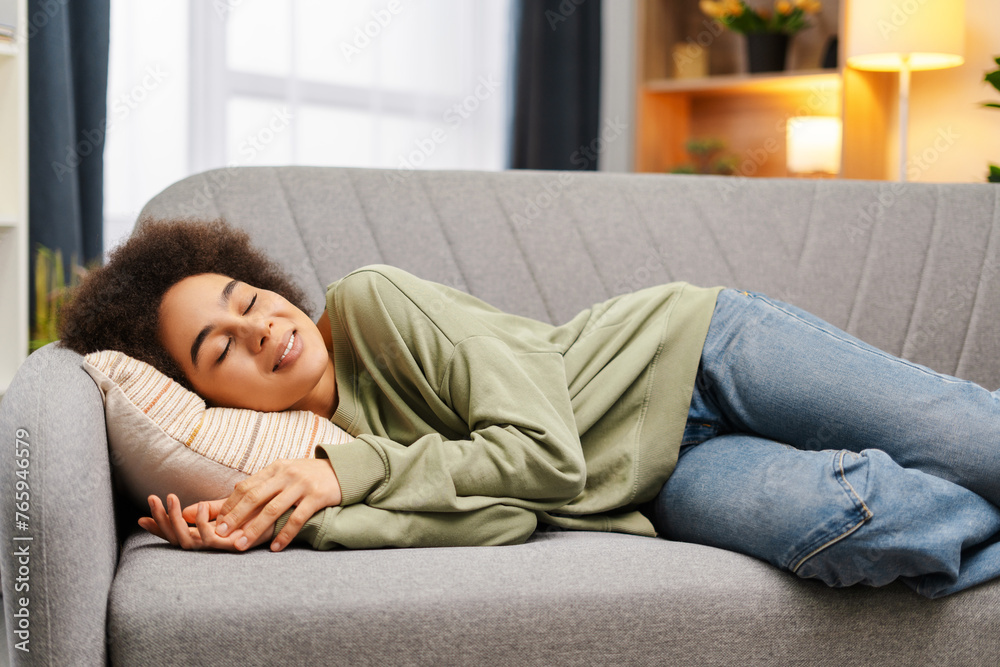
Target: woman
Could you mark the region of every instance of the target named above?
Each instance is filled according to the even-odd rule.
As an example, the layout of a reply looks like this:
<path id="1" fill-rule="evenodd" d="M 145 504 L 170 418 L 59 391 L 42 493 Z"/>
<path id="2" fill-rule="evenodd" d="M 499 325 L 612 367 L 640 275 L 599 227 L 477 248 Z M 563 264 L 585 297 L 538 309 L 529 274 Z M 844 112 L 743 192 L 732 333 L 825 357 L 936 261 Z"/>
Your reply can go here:
<path id="1" fill-rule="evenodd" d="M 327 288 L 327 310 L 315 325 L 303 311 L 301 293 L 238 232 L 218 224 L 147 223 L 81 287 L 67 314 L 64 342 L 81 353 L 111 347 L 145 360 L 201 394 L 209 404 L 263 410 L 306 409 L 324 415 L 358 438 L 349 444 L 317 449 L 318 460 L 278 461 L 238 485 L 231 496 L 180 509 L 171 494 L 166 509 L 155 496 L 139 525 L 183 548 L 246 550 L 274 536 L 273 551 L 298 538 L 317 548 L 521 543 L 541 523 L 572 529 L 611 530 L 707 544 L 754 555 L 801 577 L 816 577 L 831 585 L 886 584 L 898 578 L 928 597 L 944 596 L 1000 574 L 1000 475 L 1000 408 L 995 395 L 983 388 L 888 355 L 788 304 L 751 292 L 674 283 L 613 297 L 558 327 L 503 313 L 468 295 L 383 265 L 359 269 Z"/>

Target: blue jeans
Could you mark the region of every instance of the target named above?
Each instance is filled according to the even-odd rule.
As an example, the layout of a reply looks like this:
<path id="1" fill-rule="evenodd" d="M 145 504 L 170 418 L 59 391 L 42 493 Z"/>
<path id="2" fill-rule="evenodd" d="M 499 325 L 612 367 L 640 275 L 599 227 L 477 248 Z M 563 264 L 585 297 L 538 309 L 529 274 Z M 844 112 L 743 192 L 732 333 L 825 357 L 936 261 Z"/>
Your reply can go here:
<path id="1" fill-rule="evenodd" d="M 866 344 L 805 311 L 757 293 L 726 289 L 720 293 L 706 340 L 677 467 L 653 504 L 654 525 L 664 538 L 719 547 L 755 556 L 804 578 L 817 578 L 832 586 L 884 585 L 898 578 L 925 597 L 941 597 L 1000 575 L 1000 464 L 1000 393 L 898 358 Z"/>

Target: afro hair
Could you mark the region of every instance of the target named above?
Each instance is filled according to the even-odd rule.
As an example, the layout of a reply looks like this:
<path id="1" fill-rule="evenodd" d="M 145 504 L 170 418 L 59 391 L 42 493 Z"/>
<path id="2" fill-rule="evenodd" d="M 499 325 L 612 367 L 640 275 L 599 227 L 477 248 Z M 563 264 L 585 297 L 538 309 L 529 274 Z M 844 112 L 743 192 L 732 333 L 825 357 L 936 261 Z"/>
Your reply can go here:
<path id="1" fill-rule="evenodd" d="M 187 277 L 208 273 L 217 273 L 278 294 L 308 314 L 305 295 L 279 265 L 253 246 L 248 235 L 220 220 L 201 222 L 178 220 L 156 220 L 147 218 L 140 221 L 131 237 L 112 252 L 106 265 L 90 272 L 63 308 L 59 333 L 63 345 L 81 354 L 107 349 L 116 350 L 148 363 L 186 387 L 192 389 L 180 366 L 168 354 L 159 337 L 159 309 L 163 296 L 171 287 Z"/>

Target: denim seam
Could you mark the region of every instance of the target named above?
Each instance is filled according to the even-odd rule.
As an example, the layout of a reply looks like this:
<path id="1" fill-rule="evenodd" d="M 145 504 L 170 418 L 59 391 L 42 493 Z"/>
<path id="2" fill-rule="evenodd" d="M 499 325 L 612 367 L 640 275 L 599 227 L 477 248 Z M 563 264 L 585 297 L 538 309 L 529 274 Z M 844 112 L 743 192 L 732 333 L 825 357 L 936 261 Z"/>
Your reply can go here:
<path id="1" fill-rule="evenodd" d="M 811 552 L 797 562 L 791 570 L 792 573 L 796 573 L 805 562 L 814 556 L 827 548 L 851 535 L 861 527 L 869 519 L 863 518 L 859 522 L 851 527 L 847 531 L 828 541 Z"/>
<path id="2" fill-rule="evenodd" d="M 825 549 L 842 540 L 849 536 L 859 529 L 863 524 L 872 518 L 873 514 L 847 479 L 843 464 L 843 458 L 849 452 L 845 451 L 840 451 L 837 464 L 839 474 L 843 483 L 854 497 L 863 512 L 861 520 L 849 528 L 844 532 L 816 548 L 803 557 L 790 569 L 792 573 L 797 573 L 798 569 L 808 560 Z"/>
<path id="3" fill-rule="evenodd" d="M 843 463 L 844 456 L 849 452 L 846 451 L 841 451 L 838 461 L 839 472 L 842 480 L 863 510 L 865 516 L 865 520 L 870 519 L 873 515 L 862 499 L 847 479 L 846 474 L 844 470 Z"/>
<path id="4" fill-rule="evenodd" d="M 730 338 L 722 349 L 718 351 L 718 365 L 723 368 L 727 367 L 728 360 L 732 353 L 732 330 L 739 325 L 741 315 L 751 306 L 750 301 L 743 301 L 740 310 L 736 317 L 731 317 L 725 324 L 724 328 L 716 330 L 716 337 L 721 339 Z M 724 407 L 719 405 L 719 401 L 714 401 L 721 421 L 720 426 L 732 431 L 753 432 L 734 414 L 731 418 L 726 416 Z M 712 385 L 716 384 L 718 380 L 712 373 L 711 368 L 705 368 L 705 376 L 711 379 Z M 737 294 L 742 294 L 752 299 L 755 296 L 748 292 L 727 287 Z M 705 347 L 702 353 L 704 359 Z M 734 424 L 733 419 L 739 422 Z"/>
<path id="5" fill-rule="evenodd" d="M 887 359 L 900 362 L 915 370 L 943 381 L 950 384 L 962 384 L 968 381 L 963 380 L 953 381 L 937 373 L 924 368 L 908 360 L 885 353 L 875 348 L 870 348 L 858 345 L 855 341 L 840 336 L 836 333 L 815 325 L 815 324 L 804 319 L 795 313 L 781 307 L 766 297 L 755 294 L 749 294 L 750 298 L 757 298 L 774 309 L 782 312 L 803 324 L 840 341 L 851 345 L 864 352 L 872 353 Z"/>

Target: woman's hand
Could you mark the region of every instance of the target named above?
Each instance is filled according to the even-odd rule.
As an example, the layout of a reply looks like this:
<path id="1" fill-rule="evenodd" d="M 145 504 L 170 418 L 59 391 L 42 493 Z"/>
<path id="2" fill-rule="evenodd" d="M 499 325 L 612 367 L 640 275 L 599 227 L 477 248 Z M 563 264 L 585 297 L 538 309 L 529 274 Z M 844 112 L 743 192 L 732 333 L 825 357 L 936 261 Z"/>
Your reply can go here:
<path id="1" fill-rule="evenodd" d="M 168 493 L 165 509 L 158 496 L 152 495 L 148 498 L 152 517 L 142 517 L 137 521 L 141 527 L 176 546 L 186 549 L 201 549 L 212 548 L 229 551 L 241 551 L 246 549 L 236 549 L 234 537 L 223 537 L 216 534 L 215 520 L 225 499 L 200 502 L 181 510 L 178 496 Z M 259 538 L 249 546 L 256 546 L 266 540 L 268 533 L 264 531 Z M 195 523 L 195 528 L 188 524 Z"/>
<path id="2" fill-rule="evenodd" d="M 260 542 L 263 535 L 269 537 L 278 518 L 292 506 L 297 506 L 271 546 L 271 551 L 279 551 L 289 544 L 307 520 L 316 512 L 326 507 L 339 505 L 342 498 L 340 485 L 329 459 L 290 459 L 276 461 L 236 485 L 232 494 L 227 498 L 218 511 L 216 533 L 233 540 L 238 550 L 244 550 Z"/>

